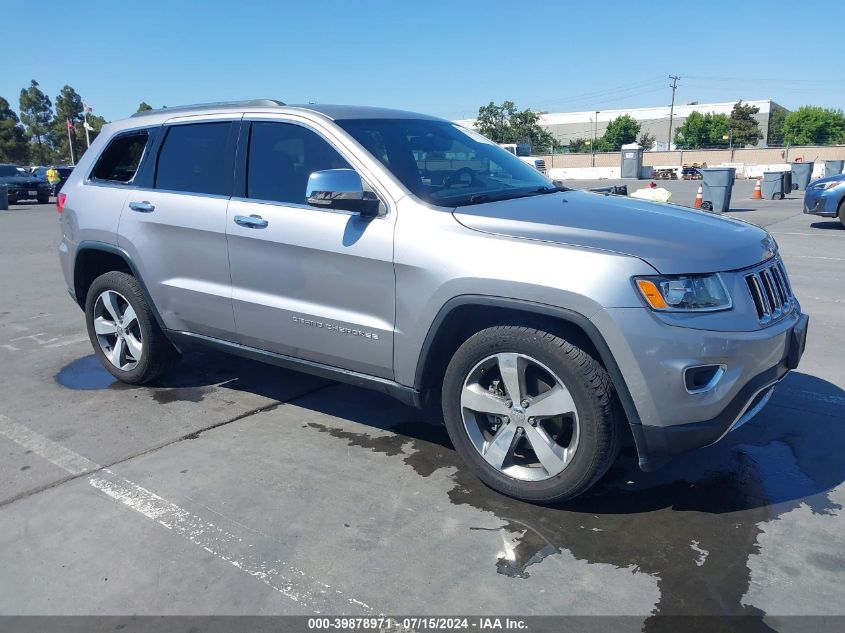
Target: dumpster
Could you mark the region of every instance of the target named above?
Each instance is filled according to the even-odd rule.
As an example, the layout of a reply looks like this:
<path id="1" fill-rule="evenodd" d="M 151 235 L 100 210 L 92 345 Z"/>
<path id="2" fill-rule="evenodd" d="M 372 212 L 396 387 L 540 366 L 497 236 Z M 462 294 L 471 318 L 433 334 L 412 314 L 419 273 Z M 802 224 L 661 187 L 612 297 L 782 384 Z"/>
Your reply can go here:
<path id="1" fill-rule="evenodd" d="M 825 170 L 824 174 L 827 178 L 827 176 L 837 175 L 843 173 L 843 169 L 845 166 L 845 161 L 841 160 L 824 160 Z"/>
<path id="2" fill-rule="evenodd" d="M 814 165 L 814 162 L 790 162 L 793 181 L 793 189 L 805 190 L 811 179 Z M 794 186 L 797 182 L 797 187 Z"/>
<path id="3" fill-rule="evenodd" d="M 769 200 L 779 200 L 783 199 L 787 191 L 786 182 L 787 175 L 792 175 L 788 172 L 778 171 L 772 172 L 764 172 L 761 186 L 762 198 Z"/>
<path id="4" fill-rule="evenodd" d="M 639 179 L 641 171 L 643 153 L 644 149 L 637 143 L 626 144 L 621 146 L 621 177 L 626 178 Z"/>
<path id="5" fill-rule="evenodd" d="M 4 184 L 0 184 L 0 210 L 8 210 L 8 187 Z"/>
<path id="6" fill-rule="evenodd" d="M 702 210 L 720 213 L 729 210 L 732 190 L 735 178 L 736 168 L 699 168 L 702 178 L 703 201 L 701 207 Z"/>

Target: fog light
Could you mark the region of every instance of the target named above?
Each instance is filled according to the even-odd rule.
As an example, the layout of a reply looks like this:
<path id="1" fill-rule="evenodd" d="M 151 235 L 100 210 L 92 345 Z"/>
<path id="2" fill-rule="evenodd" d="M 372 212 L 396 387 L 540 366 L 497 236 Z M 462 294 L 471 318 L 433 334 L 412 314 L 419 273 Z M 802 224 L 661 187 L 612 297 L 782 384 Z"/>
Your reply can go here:
<path id="1" fill-rule="evenodd" d="M 713 389 L 718 383 L 726 371 L 726 365 L 722 364 L 712 364 L 689 367 L 684 370 L 684 381 L 686 390 L 692 394 L 698 394 L 707 392 Z"/>

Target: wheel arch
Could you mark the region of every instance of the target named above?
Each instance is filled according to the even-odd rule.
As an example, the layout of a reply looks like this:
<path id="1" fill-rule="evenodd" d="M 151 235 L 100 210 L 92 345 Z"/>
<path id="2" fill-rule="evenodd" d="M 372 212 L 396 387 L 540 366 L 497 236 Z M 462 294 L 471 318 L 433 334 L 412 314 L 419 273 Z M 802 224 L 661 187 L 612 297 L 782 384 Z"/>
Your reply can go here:
<path id="1" fill-rule="evenodd" d="M 78 305 L 84 310 L 88 290 L 95 279 L 104 273 L 117 270 L 130 274 L 135 278 L 141 287 L 145 299 L 162 331 L 170 338 L 161 316 L 150 295 L 146 285 L 136 266 L 127 252 L 116 245 L 95 241 L 84 241 L 79 244 L 76 252 L 73 269 L 74 297 Z"/>
<path id="2" fill-rule="evenodd" d="M 596 326 L 583 314 L 564 308 L 518 299 L 477 295 L 462 295 L 449 300 L 440 310 L 433 321 L 424 340 L 418 360 L 415 375 L 415 386 L 428 399 L 438 383 L 438 376 L 442 377 L 450 358 L 459 345 L 476 332 L 491 326 L 507 323 L 516 323 L 545 328 L 582 348 L 599 361 L 611 377 L 620 402 L 630 425 L 640 425 L 640 420 L 635 404 L 619 367 L 604 338 Z"/>

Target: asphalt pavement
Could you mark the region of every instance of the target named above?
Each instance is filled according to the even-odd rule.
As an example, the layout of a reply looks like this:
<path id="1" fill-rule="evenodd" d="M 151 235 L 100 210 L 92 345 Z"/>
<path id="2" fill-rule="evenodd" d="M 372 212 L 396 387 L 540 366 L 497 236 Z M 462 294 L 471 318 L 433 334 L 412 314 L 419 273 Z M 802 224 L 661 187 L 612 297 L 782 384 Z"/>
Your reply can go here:
<path id="1" fill-rule="evenodd" d="M 841 515 L 845 493 L 845 327 L 845 232 L 836 221 L 802 215 L 800 191 L 781 201 L 752 201 L 753 181 L 739 181 L 734 190 L 732 216 L 766 227 L 777 239 L 797 296 L 811 319 L 807 351 L 799 369 L 782 381 L 764 412 L 716 445 L 692 453 L 656 473 L 640 473 L 630 447 L 594 490 L 569 505 L 548 508 L 513 501 L 487 489 L 462 466 L 441 426 L 424 422 L 420 413 L 381 395 L 209 351 L 190 352 L 157 387 L 131 387 L 115 382 L 94 358 L 79 308 L 69 299 L 57 260 L 58 220 L 52 205 L 18 204 L 0 217 L 0 615 L 253 614 L 444 614 L 633 615 L 634 629 L 659 630 L 657 615 L 754 615 L 763 630 L 789 628 L 789 616 L 845 615 L 845 524 Z M 692 205 L 698 182 L 663 182 L 678 203 Z"/>

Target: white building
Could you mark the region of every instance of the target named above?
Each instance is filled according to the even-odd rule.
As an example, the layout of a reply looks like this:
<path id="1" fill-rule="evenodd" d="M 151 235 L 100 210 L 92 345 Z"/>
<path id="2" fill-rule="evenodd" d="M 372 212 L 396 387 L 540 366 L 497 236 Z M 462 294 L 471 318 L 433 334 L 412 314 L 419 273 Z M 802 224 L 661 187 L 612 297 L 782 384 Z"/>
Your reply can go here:
<path id="1" fill-rule="evenodd" d="M 564 145 L 577 138 L 588 139 L 602 136 L 609 122 L 623 115 L 627 115 L 635 119 L 641 126 L 641 133 L 648 133 L 656 138 L 657 144 L 654 149 L 665 149 L 669 132 L 670 105 L 642 108 L 625 108 L 608 110 L 541 114 L 540 123 Z M 694 110 L 700 113 L 724 114 L 729 116 L 736 102 L 710 103 L 703 104 L 692 102 L 687 104 L 675 104 L 672 125 L 673 133 Z M 763 137 L 758 146 L 765 146 L 768 139 L 769 118 L 773 111 L 784 108 L 769 99 L 742 102 L 759 108 L 759 113 L 755 117 L 759 124 Z M 475 119 L 468 119 L 455 122 L 465 126 L 473 126 Z"/>

